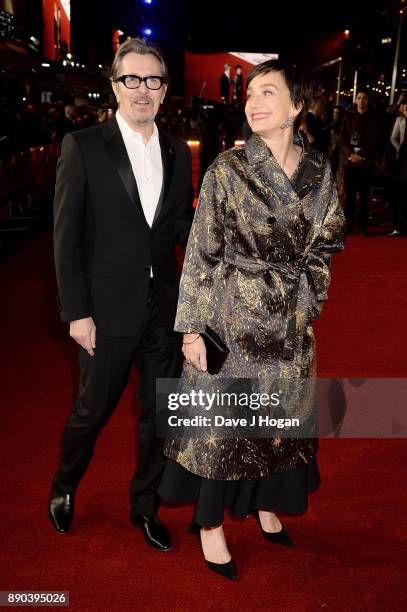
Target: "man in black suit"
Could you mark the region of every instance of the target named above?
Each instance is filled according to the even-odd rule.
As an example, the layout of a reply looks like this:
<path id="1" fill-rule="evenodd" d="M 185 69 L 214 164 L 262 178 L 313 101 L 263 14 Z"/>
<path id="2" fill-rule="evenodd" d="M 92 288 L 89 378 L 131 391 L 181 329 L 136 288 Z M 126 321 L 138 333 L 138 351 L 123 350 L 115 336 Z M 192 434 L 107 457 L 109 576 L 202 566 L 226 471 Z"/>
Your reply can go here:
<path id="1" fill-rule="evenodd" d="M 356 193 L 359 192 L 359 234 L 367 238 L 369 218 L 371 189 L 376 170 L 376 165 L 380 164 L 383 151 L 384 136 L 383 123 L 381 119 L 370 107 L 369 92 L 361 89 L 356 94 L 356 109 L 345 114 L 339 135 L 339 144 L 342 156 L 345 197 L 345 212 L 347 224 L 347 233 L 352 234 L 356 207 Z"/>
<path id="2" fill-rule="evenodd" d="M 80 346 L 80 376 L 79 391 L 63 433 L 61 461 L 53 480 L 49 510 L 51 521 L 58 532 L 68 532 L 73 517 L 75 492 L 91 460 L 98 435 L 114 410 L 127 384 L 132 364 L 136 365 L 140 379 L 139 395 L 141 410 L 138 433 L 138 463 L 130 486 L 131 524 L 141 528 L 148 543 L 159 550 L 168 550 L 171 546 L 170 534 L 157 517 L 158 503 L 156 490 L 163 466 L 162 443 L 155 435 L 155 380 L 176 375 L 179 345 L 173 330 L 177 301 L 179 279 L 175 243 L 186 245 L 192 218 L 191 157 L 186 143 L 157 130 L 155 118 L 167 90 L 167 68 L 159 49 L 142 39 L 129 39 L 117 51 L 112 67 L 112 85 L 119 107 L 115 117 L 104 124 L 68 134 L 64 139 L 58 165 L 54 209 L 54 238 L 55 260 L 62 320 L 70 323 L 70 335 Z"/>
<path id="3" fill-rule="evenodd" d="M 231 64 L 227 62 L 224 66 L 224 71 L 220 77 L 219 84 L 220 98 L 223 103 L 228 104 L 230 95 L 230 85 L 231 83 L 230 78 Z"/>

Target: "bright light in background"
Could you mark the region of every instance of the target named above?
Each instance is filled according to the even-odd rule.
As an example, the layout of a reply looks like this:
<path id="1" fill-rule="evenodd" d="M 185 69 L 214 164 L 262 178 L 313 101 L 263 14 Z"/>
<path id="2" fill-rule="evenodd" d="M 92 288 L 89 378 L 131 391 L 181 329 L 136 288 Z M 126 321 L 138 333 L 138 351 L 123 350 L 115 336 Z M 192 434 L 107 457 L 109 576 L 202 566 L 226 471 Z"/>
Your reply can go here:
<path id="1" fill-rule="evenodd" d="M 61 3 L 66 14 L 69 20 L 71 19 L 71 8 L 70 4 L 71 4 L 70 0 L 61 0 Z"/>
<path id="2" fill-rule="evenodd" d="M 44 67 L 50 67 L 50 64 L 48 63 L 42 63 L 41 66 Z"/>
<path id="3" fill-rule="evenodd" d="M 150 5 L 152 2 L 152 0 L 144 0 L 144 3 Z"/>
<path id="4" fill-rule="evenodd" d="M 146 36 L 151 36 L 152 32 L 153 31 L 149 28 L 144 28 L 142 31 L 142 33 Z"/>

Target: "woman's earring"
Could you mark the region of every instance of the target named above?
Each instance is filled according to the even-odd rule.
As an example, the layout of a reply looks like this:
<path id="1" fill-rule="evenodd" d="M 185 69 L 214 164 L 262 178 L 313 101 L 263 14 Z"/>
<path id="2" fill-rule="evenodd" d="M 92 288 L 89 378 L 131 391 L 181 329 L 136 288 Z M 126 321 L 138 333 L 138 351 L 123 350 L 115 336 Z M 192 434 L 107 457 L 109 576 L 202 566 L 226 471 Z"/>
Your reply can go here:
<path id="1" fill-rule="evenodd" d="M 281 125 L 281 129 L 283 129 L 287 128 L 292 127 L 294 123 L 294 119 L 290 118 L 289 118 Z"/>

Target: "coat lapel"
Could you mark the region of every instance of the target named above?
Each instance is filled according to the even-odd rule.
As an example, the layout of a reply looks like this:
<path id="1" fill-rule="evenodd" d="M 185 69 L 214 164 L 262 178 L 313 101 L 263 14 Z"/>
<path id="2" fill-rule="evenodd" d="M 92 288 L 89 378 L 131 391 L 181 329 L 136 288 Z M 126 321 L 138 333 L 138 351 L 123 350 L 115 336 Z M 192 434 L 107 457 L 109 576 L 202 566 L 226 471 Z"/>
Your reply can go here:
<path id="1" fill-rule="evenodd" d="M 134 175 L 129 157 L 119 128 L 115 117 L 105 124 L 103 135 L 106 147 L 113 164 L 116 168 L 127 193 L 132 203 L 142 216 L 147 225 L 142 206 L 136 181 Z"/>
<path id="2" fill-rule="evenodd" d="M 284 172 L 261 137 L 254 133 L 247 142 L 245 148 L 248 161 L 256 177 L 260 179 L 264 188 L 270 196 L 277 195 L 282 202 L 287 205 L 298 205 L 305 196 L 322 178 L 322 172 L 318 174 L 316 166 L 322 166 L 317 155 L 310 146 L 306 144 L 300 135 L 295 135 L 294 142 L 303 146 L 303 151 L 296 170 L 290 180 Z M 309 165 L 309 161 L 314 162 Z"/>
<path id="3" fill-rule="evenodd" d="M 165 133 L 159 130 L 159 137 L 163 168 L 163 182 L 159 200 L 157 206 L 153 222 L 154 226 L 165 207 L 165 203 L 167 199 L 172 179 L 175 160 L 175 153 L 168 137 Z"/>

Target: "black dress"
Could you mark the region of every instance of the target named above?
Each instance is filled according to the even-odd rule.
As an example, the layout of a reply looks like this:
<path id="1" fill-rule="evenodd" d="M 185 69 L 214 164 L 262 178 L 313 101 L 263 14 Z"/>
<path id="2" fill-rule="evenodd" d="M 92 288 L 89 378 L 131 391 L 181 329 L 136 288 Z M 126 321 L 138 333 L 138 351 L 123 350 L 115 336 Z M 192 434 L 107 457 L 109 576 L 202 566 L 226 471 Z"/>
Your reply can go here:
<path id="1" fill-rule="evenodd" d="M 202 526 L 211 527 L 220 525 L 223 521 L 224 508 L 227 507 L 234 516 L 245 517 L 251 512 L 258 510 L 267 510 L 288 513 L 301 513 L 306 511 L 308 506 L 308 494 L 320 485 L 320 477 L 317 463 L 314 456 L 308 463 L 286 472 L 277 473 L 261 479 L 229 481 L 203 478 L 192 473 L 173 460 L 168 459 L 164 471 L 158 491 L 161 498 L 168 502 L 177 504 L 196 503 L 195 521 Z"/>

